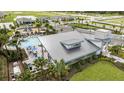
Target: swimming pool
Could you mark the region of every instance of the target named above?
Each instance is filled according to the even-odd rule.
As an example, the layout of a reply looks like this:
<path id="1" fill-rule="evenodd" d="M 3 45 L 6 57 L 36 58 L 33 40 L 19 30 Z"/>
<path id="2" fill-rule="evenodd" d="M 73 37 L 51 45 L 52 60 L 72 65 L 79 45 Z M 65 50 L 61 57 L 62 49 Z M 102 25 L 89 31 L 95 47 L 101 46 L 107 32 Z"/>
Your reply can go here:
<path id="1" fill-rule="evenodd" d="M 38 46 L 42 44 L 41 43 L 38 37 L 40 36 L 33 36 L 31 37 L 24 38 L 24 41 L 22 41 L 20 47 L 25 49 L 26 52 L 28 56 L 28 59 L 24 61 L 24 63 L 28 64 L 32 64 L 35 62 L 33 61 L 40 57 L 42 57 L 41 47 Z"/>
<path id="2" fill-rule="evenodd" d="M 25 41 L 20 43 L 22 44 L 20 45 L 22 48 L 26 48 L 30 46 L 37 46 L 41 44 L 40 39 L 39 41 L 38 37 L 29 37 L 24 39 Z"/>

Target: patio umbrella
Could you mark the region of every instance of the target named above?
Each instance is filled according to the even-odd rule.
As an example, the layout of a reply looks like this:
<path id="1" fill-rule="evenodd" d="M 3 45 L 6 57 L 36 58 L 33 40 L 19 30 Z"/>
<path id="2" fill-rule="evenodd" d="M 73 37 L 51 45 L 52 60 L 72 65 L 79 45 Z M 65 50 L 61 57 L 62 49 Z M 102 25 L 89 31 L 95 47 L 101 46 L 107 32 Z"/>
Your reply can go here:
<path id="1" fill-rule="evenodd" d="M 33 47 L 32 50 L 35 51 L 38 49 L 35 47 Z"/>

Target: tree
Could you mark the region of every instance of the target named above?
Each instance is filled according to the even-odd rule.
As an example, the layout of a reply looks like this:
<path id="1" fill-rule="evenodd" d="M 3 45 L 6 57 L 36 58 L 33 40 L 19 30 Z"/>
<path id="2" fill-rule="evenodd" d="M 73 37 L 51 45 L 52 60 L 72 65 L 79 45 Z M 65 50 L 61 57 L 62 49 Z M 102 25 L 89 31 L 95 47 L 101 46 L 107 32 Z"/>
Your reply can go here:
<path id="1" fill-rule="evenodd" d="M 45 27 L 47 28 L 46 31 L 47 36 L 49 33 L 49 24 L 47 23 L 45 23 Z"/>
<path id="2" fill-rule="evenodd" d="M 69 69 L 70 68 L 66 65 L 65 64 L 63 60 L 58 61 L 60 62 L 55 61 L 55 73 L 54 74 L 56 78 L 56 80 L 65 80 L 66 76 L 68 76 L 69 71 L 68 73 Z"/>
<path id="3" fill-rule="evenodd" d="M 47 65 L 48 61 L 48 60 L 43 58 L 39 58 L 35 60 L 33 65 L 37 68 L 36 69 L 37 73 L 35 73 L 35 80 L 47 80 L 49 78 L 46 77 L 47 75 L 48 68 L 47 67 L 48 63 Z"/>
<path id="4" fill-rule="evenodd" d="M 0 34 L 0 49 L 4 49 L 3 48 L 4 45 L 8 55 L 10 54 L 8 48 L 7 50 L 7 45 L 6 45 L 8 42 L 9 36 L 6 34 Z"/>
<path id="5" fill-rule="evenodd" d="M 111 54 L 118 55 L 119 54 L 121 50 L 121 46 L 114 46 L 110 48 L 110 51 L 113 53 Z"/>
<path id="6" fill-rule="evenodd" d="M 58 62 L 59 61 L 55 61 L 54 65 L 53 63 L 49 63 L 47 59 L 41 58 L 39 58 L 35 60 L 33 65 L 35 66 L 36 70 L 36 72 L 32 73 L 28 73 L 30 72 L 26 70 L 23 74 L 20 74 L 22 75 L 18 77 L 21 77 L 20 80 L 22 79 L 23 80 L 27 80 L 25 79 L 30 80 L 66 80 L 66 77 L 68 74 L 69 69 L 67 65 L 66 66 L 63 60 L 62 60 Z"/>
<path id="7" fill-rule="evenodd" d="M 16 27 L 17 26 L 10 25 L 9 27 L 13 30 L 15 31 Z"/>
<path id="8" fill-rule="evenodd" d="M 4 24 L 3 27 L 4 33 L 7 33 L 7 29 L 8 30 Z"/>
<path id="9" fill-rule="evenodd" d="M 22 62 L 23 61 L 22 52 L 20 48 L 19 49 L 19 45 L 20 45 L 22 40 L 19 40 L 18 36 L 17 38 L 18 34 L 14 39 L 10 41 L 9 45 L 11 45 L 15 47 L 16 47 L 17 53 L 16 57 L 17 55 L 17 60 L 21 59 L 19 60 Z"/>
<path id="10" fill-rule="evenodd" d="M 74 26 L 72 26 L 73 31 L 77 28 Z"/>
<path id="11" fill-rule="evenodd" d="M 33 76 L 29 69 L 27 69 L 17 77 L 17 80 L 26 81 L 32 81 L 33 79 L 33 77 L 31 76 Z"/>
<path id="12" fill-rule="evenodd" d="M 40 31 L 40 27 L 43 25 L 39 22 L 36 22 L 35 26 L 39 29 L 37 30 Z"/>
<path id="13" fill-rule="evenodd" d="M 43 58 L 39 58 L 34 61 L 34 66 L 36 66 L 37 70 L 42 69 L 44 69 L 42 67 L 46 64 L 48 60 Z"/>
<path id="14" fill-rule="evenodd" d="M 7 67 L 8 77 L 8 81 L 9 79 L 9 56 L 10 54 L 8 49 L 7 48 L 6 43 L 8 42 L 9 36 L 6 34 L 0 34 L 0 52 L 3 52 L 0 54 L 4 54 L 2 55 L 5 56 L 7 60 Z M 3 45 L 4 46 L 5 44 L 5 48 L 7 52 L 7 54 L 4 53 Z"/>
<path id="15" fill-rule="evenodd" d="M 17 31 L 15 32 L 15 36 L 18 40 L 21 36 L 21 35 L 19 31 Z"/>

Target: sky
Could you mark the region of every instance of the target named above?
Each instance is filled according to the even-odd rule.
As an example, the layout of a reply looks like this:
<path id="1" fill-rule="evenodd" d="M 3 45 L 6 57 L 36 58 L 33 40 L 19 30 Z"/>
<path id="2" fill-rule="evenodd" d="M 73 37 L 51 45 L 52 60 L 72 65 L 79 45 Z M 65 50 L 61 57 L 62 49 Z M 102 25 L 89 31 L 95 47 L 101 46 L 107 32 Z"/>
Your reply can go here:
<path id="1" fill-rule="evenodd" d="M 0 10 L 9 10 L 9 11 L 13 10 L 17 11 L 15 10 L 30 10 L 39 11 L 37 10 L 44 11 L 48 10 L 53 11 L 58 11 L 56 10 L 61 11 L 59 10 L 64 11 L 78 11 L 76 10 L 81 11 L 93 11 L 91 10 L 98 11 L 102 11 L 100 10 L 107 11 L 105 10 L 109 11 L 111 10 L 116 11 L 118 10 L 119 11 L 124 9 L 123 0 L 2 0 L 2 3 L 0 3 Z"/>

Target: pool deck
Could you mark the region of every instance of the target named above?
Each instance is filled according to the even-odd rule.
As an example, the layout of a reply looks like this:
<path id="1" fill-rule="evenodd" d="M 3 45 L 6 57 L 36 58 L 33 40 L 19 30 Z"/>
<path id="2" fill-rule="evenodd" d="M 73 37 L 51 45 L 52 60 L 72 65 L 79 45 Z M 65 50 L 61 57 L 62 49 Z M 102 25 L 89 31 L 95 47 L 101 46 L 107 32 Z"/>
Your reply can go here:
<path id="1" fill-rule="evenodd" d="M 35 46 L 36 50 L 35 51 L 31 50 L 27 50 L 27 47 L 24 48 L 26 52 L 27 56 L 28 54 L 28 59 L 22 62 L 28 64 L 33 64 L 33 61 L 39 57 L 42 57 L 42 49 L 37 43 Z M 44 51 L 46 50 L 43 50 L 44 52 L 44 58 L 48 58 L 48 57 L 47 54 L 48 56 L 47 52 Z M 28 39 L 33 38 L 37 38 L 39 41 L 40 42 L 39 38 L 37 37 L 39 36 L 31 36 L 33 37 L 28 37 Z M 30 53 L 30 51 L 35 52 L 37 52 L 37 57 L 34 57 L 36 56 L 32 53 Z M 33 47 L 34 47 L 34 45 L 30 46 Z"/>

